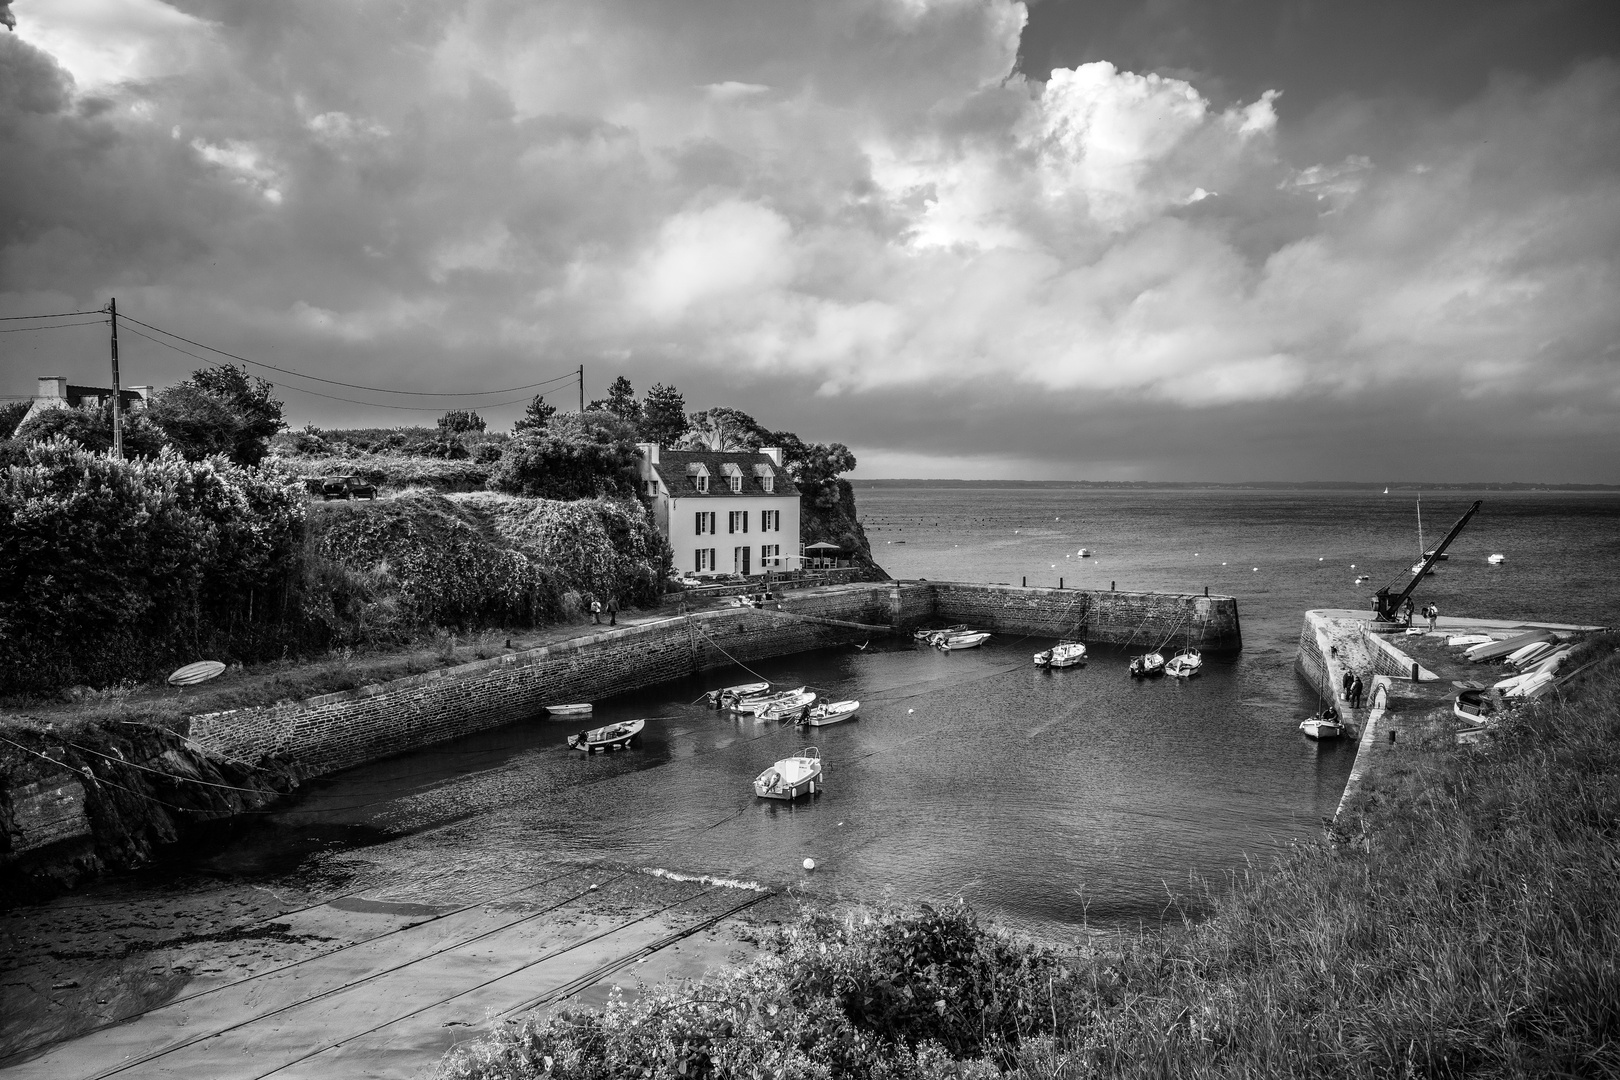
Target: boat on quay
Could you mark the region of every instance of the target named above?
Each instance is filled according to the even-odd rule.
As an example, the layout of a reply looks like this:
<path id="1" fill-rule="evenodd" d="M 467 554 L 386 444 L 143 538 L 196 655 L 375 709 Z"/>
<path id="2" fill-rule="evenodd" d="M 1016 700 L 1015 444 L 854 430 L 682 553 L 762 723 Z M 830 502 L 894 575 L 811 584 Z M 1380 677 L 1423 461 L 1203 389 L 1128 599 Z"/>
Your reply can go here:
<path id="1" fill-rule="evenodd" d="M 988 632 L 967 632 L 944 637 L 933 642 L 934 646 L 942 651 L 951 651 L 976 647 L 982 644 L 992 635 Z"/>
<path id="2" fill-rule="evenodd" d="M 1202 665 L 1202 658 L 1199 650 L 1192 648 L 1187 648 L 1165 662 L 1165 673 L 1174 677 L 1187 678 L 1199 675 Z"/>
<path id="3" fill-rule="evenodd" d="M 1050 649 L 1034 654 L 1034 662 L 1037 667 L 1064 668 L 1083 663 L 1087 654 L 1087 649 L 1084 643 L 1072 641 L 1064 641 Z"/>
<path id="4" fill-rule="evenodd" d="M 823 762 L 816 747 L 807 747 L 794 755 L 777 761 L 753 780 L 753 789 L 757 797 L 789 801 L 807 794 L 814 794 L 820 788 L 823 775 Z"/>
<path id="5" fill-rule="evenodd" d="M 1156 651 L 1132 657 L 1129 663 L 1129 673 L 1132 677 L 1144 678 L 1163 675 L 1165 671 L 1166 661 L 1161 652 Z"/>
<path id="6" fill-rule="evenodd" d="M 861 703 L 857 699 L 836 702 L 828 702 L 813 706 L 799 722 L 802 726 L 819 727 L 826 726 L 857 718 Z"/>
<path id="7" fill-rule="evenodd" d="M 1457 719 L 1476 725 L 1487 723 L 1493 719 L 1500 706 L 1500 699 L 1498 694 L 1487 688 L 1469 688 L 1461 691 L 1454 700 L 1453 712 Z"/>
<path id="8" fill-rule="evenodd" d="M 604 752 L 629 747 L 644 728 L 646 720 L 638 719 L 580 732 L 567 738 L 567 744 L 571 747 L 589 754 L 600 750 Z"/>

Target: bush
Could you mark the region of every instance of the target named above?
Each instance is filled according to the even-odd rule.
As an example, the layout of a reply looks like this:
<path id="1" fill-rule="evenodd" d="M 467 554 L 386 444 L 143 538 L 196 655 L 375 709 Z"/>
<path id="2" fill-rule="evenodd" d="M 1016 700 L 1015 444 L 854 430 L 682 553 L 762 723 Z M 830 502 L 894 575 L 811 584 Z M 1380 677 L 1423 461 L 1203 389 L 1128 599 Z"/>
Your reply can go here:
<path id="1" fill-rule="evenodd" d="M 113 438 L 112 406 L 109 402 L 105 406 L 72 408 L 62 407 L 43 410 L 17 428 L 15 440 L 22 444 L 47 442 L 60 438 L 84 449 L 105 455 L 111 450 Z M 125 459 L 157 457 L 165 445 L 166 435 L 150 421 L 147 409 L 135 409 L 124 413 L 122 428 L 123 451 Z"/>
<path id="2" fill-rule="evenodd" d="M 459 502 L 469 516 L 483 522 L 535 561 L 557 588 L 618 600 L 621 605 L 649 605 L 657 602 L 670 559 L 668 546 L 642 503 L 625 499 L 593 499 L 568 502 L 524 499 L 492 495 L 468 495 Z"/>
<path id="3" fill-rule="evenodd" d="M 635 426 L 607 412 L 592 411 L 554 416 L 544 430 L 514 437 L 506 446 L 489 481 L 491 490 L 544 499 L 567 500 L 634 495 L 636 490 L 637 458 Z"/>
<path id="4" fill-rule="evenodd" d="M 246 369 L 228 365 L 198 370 L 186 380 L 157 393 L 146 411 L 149 418 L 163 433 L 167 442 L 192 461 L 218 454 L 225 455 L 238 464 L 255 465 L 268 453 L 269 440 L 284 427 L 281 402 L 271 397 L 272 385 L 264 380 L 248 376 Z"/>
<path id="5" fill-rule="evenodd" d="M 296 575 L 296 554 L 303 522 L 303 500 L 266 475 L 220 461 L 190 463 L 168 450 L 155 459 L 118 462 L 58 439 L 28 448 L 25 461 L 0 475 L 0 579 L 8 583 L 0 598 L 0 681 L 13 690 L 41 690 L 79 683 L 101 684 L 148 676 L 212 648 L 231 658 L 231 641 L 251 643 L 280 633 L 288 587 Z"/>

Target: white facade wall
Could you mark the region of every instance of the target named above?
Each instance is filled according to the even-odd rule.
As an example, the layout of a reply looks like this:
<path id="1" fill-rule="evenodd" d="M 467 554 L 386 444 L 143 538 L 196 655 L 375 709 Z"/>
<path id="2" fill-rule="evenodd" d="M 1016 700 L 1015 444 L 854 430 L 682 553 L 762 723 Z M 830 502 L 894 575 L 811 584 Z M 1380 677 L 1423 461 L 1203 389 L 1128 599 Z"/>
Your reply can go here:
<path id="1" fill-rule="evenodd" d="M 786 497 L 744 497 L 706 496 L 662 499 L 668 506 L 666 533 L 674 553 L 675 568 L 684 573 L 747 573 L 751 575 L 799 568 L 800 502 L 796 492 Z M 712 515 L 715 532 L 699 532 L 697 514 Z M 698 550 L 713 551 L 717 566 L 699 565 Z M 774 512 L 779 518 L 780 526 L 767 530 L 764 526 L 764 511 Z M 746 571 L 738 550 L 748 548 Z M 774 546 L 779 553 L 773 558 L 764 549 Z"/>

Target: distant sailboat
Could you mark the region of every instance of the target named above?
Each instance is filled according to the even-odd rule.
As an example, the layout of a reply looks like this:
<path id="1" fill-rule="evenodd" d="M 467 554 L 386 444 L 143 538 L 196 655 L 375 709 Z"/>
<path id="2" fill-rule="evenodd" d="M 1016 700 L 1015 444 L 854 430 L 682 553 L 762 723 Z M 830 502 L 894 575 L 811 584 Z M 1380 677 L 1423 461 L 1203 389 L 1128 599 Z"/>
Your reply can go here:
<path id="1" fill-rule="evenodd" d="M 1386 487 L 1383 492 L 1384 494 L 1388 494 L 1389 493 L 1389 489 L 1390 488 Z"/>

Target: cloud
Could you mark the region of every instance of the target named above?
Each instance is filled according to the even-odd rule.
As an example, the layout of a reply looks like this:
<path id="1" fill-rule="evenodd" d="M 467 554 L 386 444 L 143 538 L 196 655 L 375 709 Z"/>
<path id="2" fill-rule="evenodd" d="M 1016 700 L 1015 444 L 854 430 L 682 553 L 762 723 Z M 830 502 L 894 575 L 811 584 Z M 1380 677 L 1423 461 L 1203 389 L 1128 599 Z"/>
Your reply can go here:
<path id="1" fill-rule="evenodd" d="M 1013 72 L 1025 10 L 1005 0 L 541 4 L 511 0 L 410 1 L 395 17 L 311 0 L 244 7 L 214 23 L 149 0 L 100 8 L 95 0 L 67 0 L 26 34 L 0 37 L 0 308 L 105 300 L 243 353 L 368 384 L 505 386 L 588 361 L 594 375 L 680 384 L 695 407 L 727 399 L 764 417 L 908 462 L 933 453 L 1007 462 L 1063 457 L 1122 476 L 1136 467 L 1073 433 L 1094 429 L 1169 469 L 1110 416 L 1239 442 L 1284 410 L 1354 447 L 1368 412 L 1530 432 L 1613 432 L 1619 413 L 1620 71 L 1593 63 L 1545 85 L 1503 81 L 1459 108 L 1410 108 L 1392 120 L 1349 100 L 1292 130 L 1278 118 L 1274 91 L 1218 109 L 1193 81 L 1095 62 L 1033 82 Z M 137 343 L 131 358 L 159 383 L 196 365 Z M 288 392 L 298 419 L 388 418 Z M 1176 446 L 1187 467 L 1292 459 Z M 33 368 L 5 372 L 13 393 L 26 392 Z"/>

